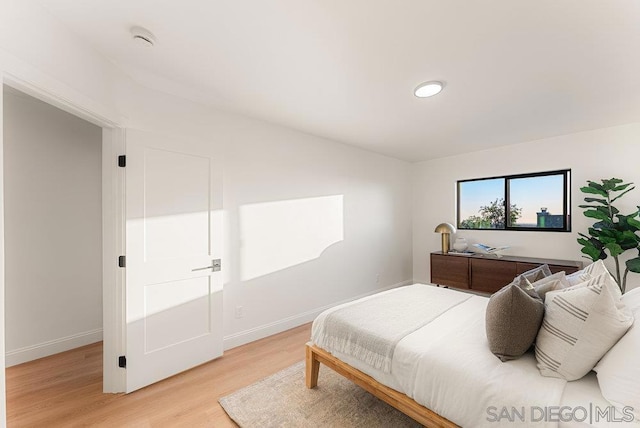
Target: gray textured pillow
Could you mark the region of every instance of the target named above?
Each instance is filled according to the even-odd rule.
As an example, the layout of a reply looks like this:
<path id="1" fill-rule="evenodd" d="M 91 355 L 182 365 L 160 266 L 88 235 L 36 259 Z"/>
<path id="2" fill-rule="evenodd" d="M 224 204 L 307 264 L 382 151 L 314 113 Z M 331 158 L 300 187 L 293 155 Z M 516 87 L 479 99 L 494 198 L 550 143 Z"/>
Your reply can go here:
<path id="1" fill-rule="evenodd" d="M 486 308 L 486 333 L 490 349 L 500 360 L 505 361 L 519 358 L 530 348 L 536 337 L 544 316 L 544 305 L 540 299 L 531 296 L 519 286 L 512 283 L 492 295 Z"/>

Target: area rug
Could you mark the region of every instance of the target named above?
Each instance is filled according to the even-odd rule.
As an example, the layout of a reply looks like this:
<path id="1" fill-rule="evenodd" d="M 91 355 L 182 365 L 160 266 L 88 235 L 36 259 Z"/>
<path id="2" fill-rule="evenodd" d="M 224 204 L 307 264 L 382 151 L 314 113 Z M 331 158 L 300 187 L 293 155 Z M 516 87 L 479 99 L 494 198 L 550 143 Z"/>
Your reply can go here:
<path id="1" fill-rule="evenodd" d="M 422 427 L 419 424 L 330 369 L 321 365 L 318 386 L 310 390 L 305 387 L 305 366 L 303 361 L 286 369 L 220 399 L 219 402 L 230 417 L 242 428 L 267 427 L 333 427 L 337 428 L 360 427 L 366 428 L 381 427 Z"/>

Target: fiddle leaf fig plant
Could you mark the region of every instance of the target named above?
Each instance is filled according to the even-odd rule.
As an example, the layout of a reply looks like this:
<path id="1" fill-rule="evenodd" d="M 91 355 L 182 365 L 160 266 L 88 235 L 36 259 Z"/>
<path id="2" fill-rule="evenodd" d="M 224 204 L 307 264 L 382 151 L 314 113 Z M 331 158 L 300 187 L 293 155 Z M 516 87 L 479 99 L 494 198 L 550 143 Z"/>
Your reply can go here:
<path id="1" fill-rule="evenodd" d="M 625 216 L 612 204 L 635 188 L 632 183 L 623 183 L 622 179 L 612 178 L 610 179 L 602 179 L 600 183 L 589 181 L 587 186 L 581 188 L 582 192 L 589 195 L 595 195 L 599 197 L 588 196 L 583 199 L 587 204 L 578 206 L 585 209 L 584 216 L 597 220 L 588 230 L 588 234 L 579 233 L 578 243 L 582 245 L 581 251 L 585 256 L 593 261 L 607 258 L 609 254 L 614 260 L 616 269 L 614 277 L 622 292 L 625 293 L 627 276 L 629 272 L 640 273 L 640 225 L 640 205 L 635 212 Z M 622 274 L 619 257 L 628 250 L 637 250 L 639 255 L 626 261 L 624 270 Z"/>

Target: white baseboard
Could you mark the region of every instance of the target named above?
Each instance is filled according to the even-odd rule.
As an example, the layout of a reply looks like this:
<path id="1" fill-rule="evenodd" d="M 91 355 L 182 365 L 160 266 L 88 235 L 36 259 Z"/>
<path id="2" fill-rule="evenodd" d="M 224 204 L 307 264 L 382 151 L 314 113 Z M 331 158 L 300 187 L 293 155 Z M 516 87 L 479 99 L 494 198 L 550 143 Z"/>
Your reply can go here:
<path id="1" fill-rule="evenodd" d="M 412 284 L 413 280 L 408 280 L 398 283 L 356 296 L 299 314 L 270 323 L 230 335 L 224 337 L 224 351 L 291 329 L 312 321 L 323 311 L 340 304 L 344 303 L 394 288 L 406 285 Z"/>
<path id="2" fill-rule="evenodd" d="M 5 366 L 8 367 L 23 363 L 48 356 L 93 343 L 101 341 L 103 337 L 103 328 L 93 330 L 37 344 L 6 352 L 5 357 Z"/>

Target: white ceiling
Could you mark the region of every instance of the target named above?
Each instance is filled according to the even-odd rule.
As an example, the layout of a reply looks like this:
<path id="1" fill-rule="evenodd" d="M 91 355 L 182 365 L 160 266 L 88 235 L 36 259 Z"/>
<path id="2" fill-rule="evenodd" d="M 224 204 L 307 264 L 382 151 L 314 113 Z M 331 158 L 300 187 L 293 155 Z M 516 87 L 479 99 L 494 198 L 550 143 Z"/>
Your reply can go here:
<path id="1" fill-rule="evenodd" d="M 139 82 L 197 101 L 409 161 L 418 161 L 508 144 L 640 121 L 640 2 L 633 0 L 236 0 L 34 0 Z M 155 49 L 144 49 L 133 43 L 128 29 L 134 25 L 146 27 L 158 37 Z M 440 80 L 447 82 L 444 91 L 433 98 L 417 99 L 412 91 L 421 81 Z"/>

